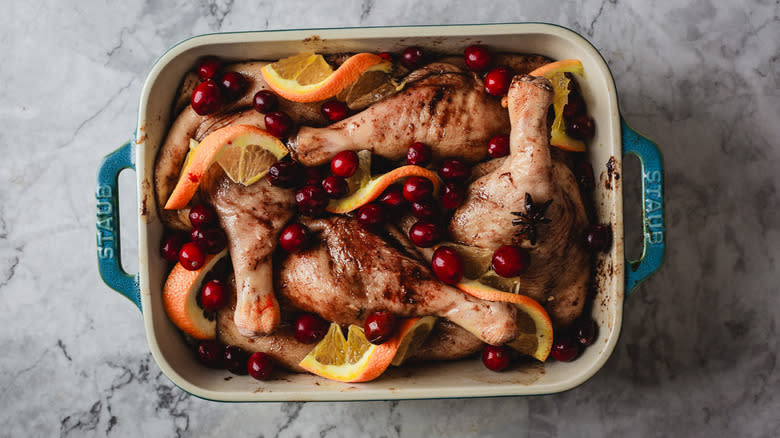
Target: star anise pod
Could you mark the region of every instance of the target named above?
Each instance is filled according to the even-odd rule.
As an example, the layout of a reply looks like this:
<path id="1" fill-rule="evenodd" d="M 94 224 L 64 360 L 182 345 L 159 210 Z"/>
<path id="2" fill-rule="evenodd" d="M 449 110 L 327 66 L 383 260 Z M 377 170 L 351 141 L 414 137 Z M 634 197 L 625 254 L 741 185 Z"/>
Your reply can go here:
<path id="1" fill-rule="evenodd" d="M 538 225 L 550 223 L 551 219 L 545 217 L 546 210 L 552 202 L 552 198 L 541 204 L 534 203 L 530 193 L 525 193 L 525 212 L 513 212 L 511 213 L 519 218 L 511 220 L 514 226 L 520 226 L 518 233 L 529 239 L 531 244 L 535 246 L 538 236 Z"/>

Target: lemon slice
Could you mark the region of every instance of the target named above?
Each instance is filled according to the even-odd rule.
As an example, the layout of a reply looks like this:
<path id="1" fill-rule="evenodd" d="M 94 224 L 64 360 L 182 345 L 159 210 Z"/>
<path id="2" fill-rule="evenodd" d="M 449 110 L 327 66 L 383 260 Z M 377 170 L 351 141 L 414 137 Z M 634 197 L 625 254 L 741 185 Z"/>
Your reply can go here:
<path id="1" fill-rule="evenodd" d="M 397 352 L 400 338 L 396 336 L 390 340 L 380 345 L 371 344 L 367 339 L 362 328 L 355 325 L 349 326 L 347 339 L 345 338 L 340 326 L 336 323 L 331 323 L 329 330 L 325 336 L 307 355 L 299 364 L 303 368 L 312 373 L 333 380 L 348 382 L 363 382 L 372 380 L 378 377 L 387 369 Z"/>
<path id="2" fill-rule="evenodd" d="M 427 316 L 419 318 L 411 318 L 404 321 L 399 328 L 402 335 L 397 351 L 391 363 L 394 366 L 400 366 L 420 348 L 432 330 L 436 322 L 437 318 L 433 316 Z"/>

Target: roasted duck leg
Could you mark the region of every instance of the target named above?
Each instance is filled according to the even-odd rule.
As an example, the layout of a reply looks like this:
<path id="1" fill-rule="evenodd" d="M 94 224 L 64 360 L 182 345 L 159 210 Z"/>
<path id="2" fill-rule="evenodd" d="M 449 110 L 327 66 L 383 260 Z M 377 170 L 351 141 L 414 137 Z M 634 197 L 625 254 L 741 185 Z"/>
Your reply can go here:
<path id="1" fill-rule="evenodd" d="M 326 320 L 343 324 L 360 323 L 373 311 L 386 310 L 400 316 L 416 316 L 435 315 L 447 319 L 471 332 L 483 341 L 495 345 L 503 344 L 517 337 L 518 329 L 515 322 L 516 309 L 509 304 L 484 301 L 472 297 L 455 288 L 443 284 L 434 278 L 428 267 L 411 254 L 405 253 L 404 247 L 389 236 L 384 239 L 361 228 L 356 220 L 342 217 L 333 217 L 305 222 L 310 230 L 319 235 L 318 242 L 307 250 L 291 255 L 281 264 L 278 293 L 294 307 L 321 315 Z"/>
<path id="2" fill-rule="evenodd" d="M 499 167 L 474 181 L 469 187 L 466 201 L 454 214 L 448 227 L 455 241 L 484 248 L 493 249 L 505 244 L 513 244 L 528 248 L 531 254 L 530 269 L 519 277 L 520 292 L 533 298 L 545 305 L 554 323 L 565 326 L 580 314 L 585 301 L 589 271 L 588 256 L 580 243 L 588 221 L 575 178 L 566 165 L 552 158 L 548 140 L 547 115 L 553 96 L 552 88 L 546 79 L 527 76 L 515 76 L 508 92 L 508 107 L 512 128 L 510 136 L 510 154 Z M 537 212 L 543 211 L 543 216 L 550 221 L 538 221 L 530 228 L 523 224 L 513 227 L 513 220 L 527 222 L 530 214 L 526 205 L 529 198 Z"/>
<path id="3" fill-rule="evenodd" d="M 272 255 L 283 227 L 296 211 L 293 190 L 275 187 L 265 178 L 250 186 L 245 186 L 233 182 L 227 177 L 219 166 L 213 166 L 201 183 L 201 190 L 207 201 L 213 206 L 226 233 L 236 281 L 237 296 L 234 320 L 238 331 L 243 335 L 249 337 L 270 333 L 278 327 L 280 320 L 279 305 L 274 294 L 272 260 Z"/>
<path id="4" fill-rule="evenodd" d="M 203 116 L 199 115 L 188 104 L 181 112 L 174 121 L 156 158 L 154 175 L 158 212 L 163 223 L 172 228 L 187 230 L 190 226 L 188 218 L 189 208 L 172 211 L 163 208 L 176 184 L 189 147 L 190 138 L 200 141 L 207 135 L 217 129 L 233 124 L 250 124 L 265 130 L 264 116 L 253 109 L 253 98 L 256 92 L 268 88 L 260 72 L 267 62 L 250 62 L 230 65 L 225 68 L 229 71 L 236 71 L 242 74 L 247 81 L 246 91 L 238 100 L 227 105 L 217 113 Z M 320 104 L 295 103 L 279 97 L 279 109 L 290 115 L 297 124 L 324 125 L 327 121 L 320 111 Z"/>
<path id="5" fill-rule="evenodd" d="M 432 147 L 434 159 L 457 158 L 470 162 L 479 161 L 487 155 L 487 142 L 495 135 L 509 131 L 509 123 L 506 111 L 502 109 L 498 101 L 485 93 L 481 79 L 450 64 L 434 63 L 413 72 L 408 76 L 406 89 L 391 97 L 386 99 L 351 117 L 324 128 L 302 127 L 289 145 L 296 159 L 308 166 L 325 164 L 339 151 L 369 149 L 373 153 L 394 160 L 402 159 L 406 155 L 408 146 L 414 142 L 422 142 Z"/>

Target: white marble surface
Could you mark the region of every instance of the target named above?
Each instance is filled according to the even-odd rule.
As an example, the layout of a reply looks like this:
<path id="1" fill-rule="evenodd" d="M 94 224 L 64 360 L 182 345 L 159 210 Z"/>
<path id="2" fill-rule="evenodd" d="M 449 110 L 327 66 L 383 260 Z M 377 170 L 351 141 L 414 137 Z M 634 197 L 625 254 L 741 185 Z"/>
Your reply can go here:
<path id="1" fill-rule="evenodd" d="M 262 1 L 249 5 L 225 1 L 161 3 L 137 0 L 64 2 L 34 0 L 4 3 L 1 15 L 0 122 L 0 320 L 0 416 L 0 436 L 201 436 L 242 435 L 269 437 L 318 436 L 756 436 L 780 436 L 780 384 L 778 331 L 780 320 L 780 195 L 780 85 L 779 76 L 780 6 L 775 0 L 587 1 L 558 4 L 551 2 L 471 1 L 456 5 L 447 1 L 350 1 L 336 8 L 323 1 Z M 600 49 L 614 72 L 624 114 L 634 127 L 658 142 L 665 155 L 669 246 L 665 267 L 626 301 L 623 334 L 611 359 L 595 377 L 576 389 L 558 395 L 523 398 L 355 403 L 217 404 L 192 397 L 172 385 L 150 357 L 139 311 L 100 282 L 96 269 L 93 190 L 98 161 L 132 135 L 140 90 L 150 66 L 169 46 L 192 35 L 217 31 L 375 25 L 541 21 L 558 23 L 580 32 Z M 637 205 L 636 189 L 627 191 L 627 204 Z M 122 242 L 133 252 L 132 236 Z"/>

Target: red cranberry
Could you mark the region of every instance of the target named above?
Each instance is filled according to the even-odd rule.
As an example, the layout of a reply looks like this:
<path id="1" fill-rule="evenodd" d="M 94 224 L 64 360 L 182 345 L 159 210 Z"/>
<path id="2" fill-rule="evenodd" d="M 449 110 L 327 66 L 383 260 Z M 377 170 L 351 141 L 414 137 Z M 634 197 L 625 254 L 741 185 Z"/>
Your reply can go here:
<path id="1" fill-rule="evenodd" d="M 321 107 L 321 112 L 326 118 L 332 122 L 336 122 L 342 120 L 347 117 L 349 110 L 346 104 L 339 101 L 333 100 L 324 103 Z"/>
<path id="2" fill-rule="evenodd" d="M 248 363 L 249 353 L 248 353 L 240 347 L 233 345 L 229 345 L 225 347 L 224 356 L 224 361 L 223 359 L 224 367 L 233 374 L 242 375 L 246 375 L 248 372 Z"/>
<path id="3" fill-rule="evenodd" d="M 268 178 L 270 183 L 275 186 L 283 188 L 293 188 L 302 184 L 304 172 L 301 166 L 297 162 L 291 161 L 279 161 L 270 166 L 268 173 Z"/>
<path id="4" fill-rule="evenodd" d="M 590 346 L 595 340 L 598 328 L 596 323 L 593 319 L 586 317 L 582 317 L 575 321 L 573 329 L 574 335 L 579 343 L 583 346 Z"/>
<path id="5" fill-rule="evenodd" d="M 274 366 L 272 358 L 266 354 L 261 352 L 257 352 L 250 355 L 247 365 L 249 375 L 258 380 L 268 380 L 272 374 Z"/>
<path id="6" fill-rule="evenodd" d="M 337 176 L 332 175 L 325 178 L 322 183 L 323 188 L 330 198 L 337 199 L 342 198 L 347 195 L 349 191 L 349 187 L 347 182 L 344 178 Z"/>
<path id="7" fill-rule="evenodd" d="M 482 356 L 482 360 L 485 367 L 493 371 L 501 371 L 507 367 L 510 361 L 510 352 L 508 348 L 504 346 L 496 346 L 488 345 L 483 349 Z"/>
<path id="8" fill-rule="evenodd" d="M 202 288 L 200 294 L 200 302 L 203 309 L 214 312 L 224 307 L 227 302 L 227 298 L 224 285 L 221 281 L 215 279 L 206 283 Z"/>
<path id="9" fill-rule="evenodd" d="M 179 261 L 179 253 L 183 244 L 187 242 L 187 235 L 183 232 L 173 232 L 164 239 L 160 249 L 160 253 L 165 260 L 172 261 Z"/>
<path id="10" fill-rule="evenodd" d="M 470 176 L 471 170 L 468 166 L 459 160 L 449 159 L 443 161 L 438 173 L 446 181 L 465 181 Z"/>
<path id="11" fill-rule="evenodd" d="M 295 322 L 295 330 L 294 334 L 296 339 L 300 342 L 306 344 L 310 344 L 315 343 L 322 339 L 328 331 L 329 327 L 326 321 L 316 315 L 307 313 L 298 317 Z"/>
<path id="12" fill-rule="evenodd" d="M 401 63 L 406 67 L 410 69 L 414 69 L 420 65 L 423 59 L 423 53 L 420 47 L 412 46 L 406 48 L 401 55 Z"/>
<path id="13" fill-rule="evenodd" d="M 613 237 L 612 231 L 610 226 L 605 224 L 596 224 L 587 229 L 584 236 L 585 249 L 592 253 L 605 252 L 611 249 Z"/>
<path id="14" fill-rule="evenodd" d="M 419 142 L 414 142 L 409 148 L 407 154 L 407 163 L 411 165 L 426 166 L 430 163 L 432 156 L 432 152 L 430 147 L 424 144 Z"/>
<path id="15" fill-rule="evenodd" d="M 447 209 L 456 209 L 462 204 L 465 199 L 466 195 L 465 190 L 461 186 L 454 183 L 448 183 L 445 187 L 442 195 L 440 201 L 443 207 Z"/>
<path id="16" fill-rule="evenodd" d="M 207 80 L 202 82 L 196 86 L 191 97 L 191 106 L 196 113 L 200 115 L 205 115 L 218 111 L 222 103 L 222 93 L 217 83 L 211 80 Z"/>
<path id="17" fill-rule="evenodd" d="M 563 117 L 566 119 L 571 119 L 577 116 L 582 115 L 586 113 L 586 107 L 585 102 L 582 96 L 578 93 L 570 93 L 568 96 L 568 100 L 566 104 L 563 109 Z"/>
<path id="18" fill-rule="evenodd" d="M 279 242 L 280 246 L 286 251 L 292 253 L 297 252 L 305 247 L 308 242 L 310 237 L 310 233 L 307 227 L 299 223 L 293 223 L 286 226 L 282 231 L 280 235 Z"/>
<path id="19" fill-rule="evenodd" d="M 431 181 L 426 178 L 417 176 L 412 176 L 406 180 L 403 186 L 403 195 L 405 199 L 411 202 L 417 202 L 432 197 L 433 193 L 433 185 Z"/>
<path id="20" fill-rule="evenodd" d="M 373 227 L 383 224 L 385 214 L 384 209 L 380 204 L 374 203 L 370 203 L 363 206 L 358 210 L 357 219 L 360 224 L 365 227 Z"/>
<path id="21" fill-rule="evenodd" d="M 222 87 L 226 100 L 233 101 L 239 98 L 242 94 L 247 86 L 247 82 L 243 75 L 234 71 L 230 71 L 223 74 L 220 79 L 220 84 Z"/>
<path id="22" fill-rule="evenodd" d="M 387 52 L 381 52 L 383 53 L 379 53 L 378 56 L 389 62 L 393 62 L 394 59 L 392 54 Z"/>
<path id="23" fill-rule="evenodd" d="M 580 346 L 578 342 L 569 336 L 563 336 L 562 338 L 554 341 L 550 354 L 556 361 L 567 362 L 574 360 L 580 352 Z"/>
<path id="24" fill-rule="evenodd" d="M 467 47 L 464 51 L 465 62 L 470 69 L 476 72 L 481 72 L 487 69 L 492 59 L 492 55 L 486 47 L 481 45 L 473 45 Z"/>
<path id="25" fill-rule="evenodd" d="M 357 169 L 359 162 L 357 153 L 353 151 L 348 150 L 346 151 L 342 151 L 336 154 L 331 161 L 330 165 L 331 171 L 334 175 L 347 178 L 353 175 Z"/>
<path id="26" fill-rule="evenodd" d="M 324 179 L 323 173 L 320 168 L 314 167 L 307 167 L 304 171 L 304 185 L 321 185 Z"/>
<path id="27" fill-rule="evenodd" d="M 574 173 L 581 188 L 583 192 L 588 193 L 592 192 L 595 188 L 595 179 L 592 166 L 589 162 L 585 161 L 580 161 L 575 165 L 574 169 Z"/>
<path id="28" fill-rule="evenodd" d="M 502 157 L 508 155 L 510 150 L 509 145 L 509 135 L 501 134 L 494 137 L 489 141 L 488 148 L 488 153 L 491 158 L 497 158 Z"/>
<path id="29" fill-rule="evenodd" d="M 208 56 L 201 59 L 198 65 L 197 69 L 197 73 L 200 80 L 203 81 L 213 78 L 218 71 L 220 70 L 221 66 L 221 61 L 217 57 L 213 56 Z"/>
<path id="30" fill-rule="evenodd" d="M 266 129 L 269 133 L 279 138 L 285 138 L 291 134 L 294 126 L 294 123 L 290 116 L 283 112 L 273 111 L 266 114 L 264 118 Z"/>
<path id="31" fill-rule="evenodd" d="M 590 117 L 586 115 L 582 115 L 566 121 L 566 132 L 570 137 L 581 140 L 591 139 L 595 133 L 595 129 L 594 120 Z"/>
<path id="32" fill-rule="evenodd" d="M 205 256 L 202 250 L 193 242 L 188 242 L 183 245 L 179 253 L 179 261 L 184 268 L 188 270 L 198 270 L 205 264 Z"/>
<path id="33" fill-rule="evenodd" d="M 512 73 L 509 68 L 502 66 L 494 69 L 487 73 L 484 79 L 484 85 L 487 92 L 494 96 L 500 96 L 508 92 L 512 77 Z"/>
<path id="34" fill-rule="evenodd" d="M 369 315 L 366 320 L 364 325 L 364 329 L 367 340 L 373 344 L 379 345 L 391 339 L 396 331 L 397 321 L 395 315 L 387 311 L 376 311 Z"/>
<path id="35" fill-rule="evenodd" d="M 194 228 L 190 234 L 192 241 L 202 250 L 209 254 L 216 254 L 226 247 L 227 239 L 223 230 L 218 228 Z"/>
<path id="36" fill-rule="evenodd" d="M 464 270 L 462 259 L 459 254 L 453 249 L 446 246 L 442 246 L 435 251 L 432 258 L 432 269 L 437 278 L 445 284 L 457 284 L 462 278 Z"/>
<path id="37" fill-rule="evenodd" d="M 417 222 L 410 228 L 409 233 L 410 240 L 418 247 L 427 248 L 432 246 L 441 239 L 442 234 L 440 228 L 437 224 L 427 221 L 421 220 Z"/>
<path id="38" fill-rule="evenodd" d="M 439 214 L 439 209 L 437 204 L 431 199 L 424 199 L 419 202 L 415 202 L 411 204 L 411 211 L 415 217 L 421 220 L 425 220 L 433 222 L 437 221 Z"/>
<path id="39" fill-rule="evenodd" d="M 377 200 L 380 203 L 387 209 L 392 211 L 396 211 L 403 208 L 406 204 L 406 200 L 403 196 L 403 190 L 401 185 L 395 184 L 389 187 Z"/>
<path id="40" fill-rule="evenodd" d="M 208 206 L 201 204 L 192 207 L 189 213 L 189 219 L 193 227 L 200 228 L 204 228 L 216 224 L 217 218 L 215 211 Z"/>
<path id="41" fill-rule="evenodd" d="M 302 214 L 310 216 L 319 216 L 323 214 L 329 201 L 327 194 L 320 185 L 306 185 L 296 191 L 295 197 L 298 209 L 298 211 Z"/>
<path id="42" fill-rule="evenodd" d="M 492 257 L 492 267 L 497 274 L 503 277 L 515 277 L 526 271 L 530 264 L 530 255 L 525 249 L 514 246 L 504 245 L 495 250 Z"/>
<path id="43" fill-rule="evenodd" d="M 197 356 L 200 362 L 206 366 L 212 368 L 223 368 L 223 363 L 225 347 L 222 343 L 214 340 L 204 340 L 199 343 L 197 349 Z"/>
<path id="44" fill-rule="evenodd" d="M 268 90 L 259 90 L 255 95 L 253 99 L 253 103 L 254 109 L 260 113 L 264 114 L 269 113 L 275 111 L 278 107 L 278 97 L 272 92 Z"/>

